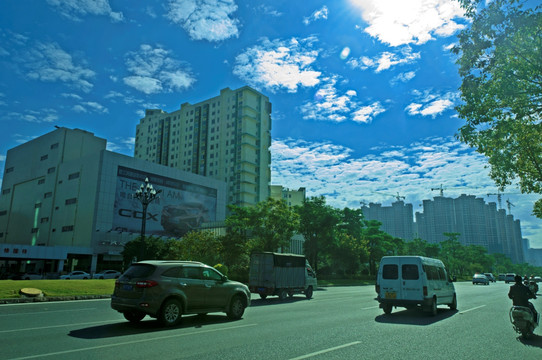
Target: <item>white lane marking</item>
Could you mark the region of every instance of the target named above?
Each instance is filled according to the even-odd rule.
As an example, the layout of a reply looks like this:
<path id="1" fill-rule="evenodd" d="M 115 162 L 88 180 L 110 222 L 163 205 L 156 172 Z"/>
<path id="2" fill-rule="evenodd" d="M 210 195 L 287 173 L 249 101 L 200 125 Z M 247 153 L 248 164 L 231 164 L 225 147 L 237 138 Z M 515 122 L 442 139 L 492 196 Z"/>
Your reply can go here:
<path id="1" fill-rule="evenodd" d="M 95 311 L 98 309 L 96 308 L 86 308 L 82 309 L 64 310 L 47 310 L 35 312 L 16 313 L 6 314 L 0 314 L 0 317 L 14 316 L 29 315 L 41 314 L 46 313 L 67 312 L 72 312 L 91 311 Z"/>
<path id="2" fill-rule="evenodd" d="M 291 358 L 290 360 L 300 360 L 319 355 L 333 351 L 347 347 L 355 345 L 361 343 L 361 341 L 357 341 L 350 343 L 330 348 L 326 349 L 316 352 L 300 356 L 295 358 Z"/>
<path id="3" fill-rule="evenodd" d="M 105 321 L 93 322 L 74 324 L 73 323 L 61 325 L 49 326 L 44 327 L 26 328 L 19 329 L 5 330 L 0 330 L 0 334 L 4 333 L 8 333 L 25 331 L 29 331 L 40 330 L 57 328 L 71 326 L 82 326 L 100 324 L 121 322 L 118 320 L 112 320 L 108 321 Z"/>
<path id="4" fill-rule="evenodd" d="M 378 306 L 371 306 L 373 307 L 369 307 L 361 308 L 361 310 L 363 310 L 376 309 L 380 307 Z"/>
<path id="5" fill-rule="evenodd" d="M 487 305 L 483 305 L 473 308 L 469 309 L 459 312 L 459 314 L 463 314 L 467 312 L 482 308 L 486 306 Z"/>
<path id="6" fill-rule="evenodd" d="M 44 357 L 55 356 L 74 353 L 78 352 L 94 350 L 116 347 L 126 345 L 138 344 L 146 342 L 155 341 L 161 341 L 161 340 L 200 334 L 241 328 L 255 326 L 259 324 L 249 324 L 243 325 L 235 326 L 224 328 L 204 330 L 187 333 L 173 335 L 167 336 L 160 336 L 155 338 L 145 339 L 141 339 L 111 344 L 89 347 L 56 352 L 51 353 L 27 356 L 17 358 L 7 359 L 5 360 L 22 360 L 40 358 Z"/>

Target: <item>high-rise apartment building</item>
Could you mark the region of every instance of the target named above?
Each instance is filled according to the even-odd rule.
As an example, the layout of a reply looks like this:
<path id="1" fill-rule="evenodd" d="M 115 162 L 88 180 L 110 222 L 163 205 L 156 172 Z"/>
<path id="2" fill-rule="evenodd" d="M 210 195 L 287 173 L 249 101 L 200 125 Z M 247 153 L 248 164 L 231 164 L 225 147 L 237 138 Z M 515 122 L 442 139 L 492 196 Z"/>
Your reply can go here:
<path id="1" fill-rule="evenodd" d="M 280 185 L 270 185 L 270 197 L 277 200 L 284 200 L 289 207 L 302 206 L 306 198 L 306 190 L 303 186 L 297 190 L 292 190 L 284 187 Z"/>
<path id="2" fill-rule="evenodd" d="M 376 203 L 370 203 L 369 206 L 363 206 L 362 209 L 364 215 L 367 220 L 376 220 L 382 223 L 381 230 L 395 237 L 401 238 L 406 241 L 412 240 L 414 236 L 413 209 L 412 204 L 406 204 L 402 201 L 397 201 L 392 203 L 392 207 L 384 207 L 380 204 Z"/>
<path id="3" fill-rule="evenodd" d="M 194 104 L 182 103 L 180 110 L 169 113 L 159 109 L 148 109 L 136 128 L 135 158 L 144 160 L 224 181 L 227 185 L 227 203 L 239 206 L 250 206 L 267 199 L 270 194 L 270 186 L 271 104 L 266 96 L 246 86 L 235 90 L 222 89 L 219 96 Z"/>

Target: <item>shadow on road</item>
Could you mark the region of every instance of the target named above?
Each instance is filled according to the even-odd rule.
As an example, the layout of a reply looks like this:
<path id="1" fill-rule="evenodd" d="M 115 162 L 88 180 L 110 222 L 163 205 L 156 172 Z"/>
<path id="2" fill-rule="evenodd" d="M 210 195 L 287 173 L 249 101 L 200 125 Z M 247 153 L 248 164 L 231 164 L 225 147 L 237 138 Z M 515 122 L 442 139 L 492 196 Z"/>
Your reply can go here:
<path id="1" fill-rule="evenodd" d="M 202 328 L 208 325 L 213 325 L 217 324 L 234 322 L 239 320 L 229 320 L 226 316 L 218 315 L 207 315 L 203 316 L 197 315 L 191 316 L 183 316 L 180 325 L 173 327 L 165 327 L 160 324 L 158 320 L 147 317 L 143 321 L 136 323 L 132 323 L 121 320 L 117 323 L 90 327 L 82 329 L 70 331 L 69 336 L 84 339 L 98 339 L 134 335 L 138 334 L 153 333 L 175 329 L 196 328 Z"/>
<path id="2" fill-rule="evenodd" d="M 542 336 L 534 334 L 528 339 L 524 339 L 523 337 L 519 336 L 518 336 L 517 340 L 523 344 L 529 346 L 535 347 L 542 348 Z"/>
<path id="3" fill-rule="evenodd" d="M 309 301 L 313 299 L 307 299 L 304 295 L 300 295 L 298 296 L 289 297 L 283 300 L 280 300 L 278 296 L 274 296 L 268 297 L 264 300 L 265 299 L 257 299 L 251 300 L 251 304 L 250 307 L 269 306 L 274 305 L 278 305 L 291 303 L 295 303 L 301 301 Z"/>
<path id="4" fill-rule="evenodd" d="M 411 325 L 426 326 L 449 318 L 458 313 L 458 311 L 443 308 L 439 308 L 436 317 L 424 312 L 420 309 L 407 309 L 400 311 L 394 310 L 390 315 L 384 314 L 380 315 L 375 318 L 375 321 L 380 323 L 399 324 Z"/>

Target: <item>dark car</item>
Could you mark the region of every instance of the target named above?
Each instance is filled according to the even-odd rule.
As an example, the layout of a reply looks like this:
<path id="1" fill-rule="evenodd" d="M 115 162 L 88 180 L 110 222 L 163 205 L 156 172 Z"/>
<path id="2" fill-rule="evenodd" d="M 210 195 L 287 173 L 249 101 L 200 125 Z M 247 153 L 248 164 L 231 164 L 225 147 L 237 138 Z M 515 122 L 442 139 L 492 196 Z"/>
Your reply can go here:
<path id="1" fill-rule="evenodd" d="M 165 326 L 172 326 L 177 324 L 181 319 L 182 314 L 206 314 L 212 312 L 225 312 L 230 319 L 238 319 L 243 316 L 245 308 L 250 305 L 250 293 L 248 287 L 242 283 L 230 280 L 215 269 L 202 263 L 187 261 L 164 261 L 155 260 L 139 262 L 132 264 L 115 283 L 115 288 L 111 300 L 111 307 L 122 313 L 129 322 L 137 322 L 141 320 L 147 315 L 158 319 Z"/>
<path id="2" fill-rule="evenodd" d="M 473 286 L 474 285 L 478 284 L 489 285 L 489 279 L 483 274 L 475 274 L 472 279 Z"/>

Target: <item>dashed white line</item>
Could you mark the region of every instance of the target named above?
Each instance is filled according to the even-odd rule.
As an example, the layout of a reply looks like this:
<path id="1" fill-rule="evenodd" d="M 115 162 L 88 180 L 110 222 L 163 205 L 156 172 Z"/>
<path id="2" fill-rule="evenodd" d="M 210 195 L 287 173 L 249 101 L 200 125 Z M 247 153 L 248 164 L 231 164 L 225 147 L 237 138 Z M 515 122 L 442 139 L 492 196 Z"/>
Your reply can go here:
<path id="1" fill-rule="evenodd" d="M 482 308 L 486 306 L 487 305 L 483 305 L 473 308 L 469 309 L 459 312 L 459 314 L 463 314 L 467 312 Z"/>
<path id="2" fill-rule="evenodd" d="M 340 349 L 351 346 L 361 343 L 361 341 L 356 341 L 350 343 L 330 348 L 304 355 L 297 357 L 289 359 L 292 360 L 299 360 L 308 358 L 326 353 Z"/>

